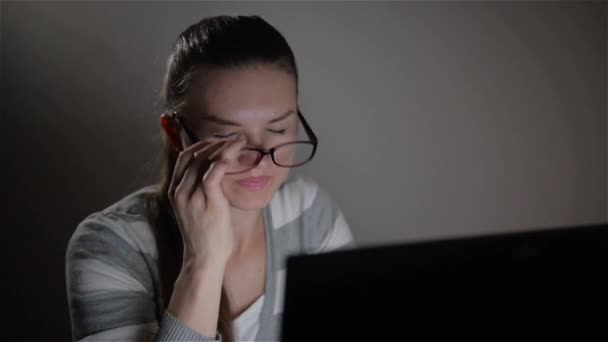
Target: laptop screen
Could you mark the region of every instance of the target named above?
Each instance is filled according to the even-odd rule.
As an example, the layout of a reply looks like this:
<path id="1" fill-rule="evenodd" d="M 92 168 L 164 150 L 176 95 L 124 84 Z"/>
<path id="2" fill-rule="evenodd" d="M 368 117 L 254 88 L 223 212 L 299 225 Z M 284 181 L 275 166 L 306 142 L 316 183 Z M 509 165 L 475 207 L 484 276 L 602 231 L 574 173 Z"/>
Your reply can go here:
<path id="1" fill-rule="evenodd" d="M 520 233 L 363 248 L 324 254 L 292 256 L 288 259 L 285 297 L 281 333 L 283 342 L 320 340 L 343 341 L 359 340 L 382 341 L 416 341 L 446 338 L 471 341 L 506 341 L 537 340 L 608 341 L 608 225 L 594 225 Z"/>

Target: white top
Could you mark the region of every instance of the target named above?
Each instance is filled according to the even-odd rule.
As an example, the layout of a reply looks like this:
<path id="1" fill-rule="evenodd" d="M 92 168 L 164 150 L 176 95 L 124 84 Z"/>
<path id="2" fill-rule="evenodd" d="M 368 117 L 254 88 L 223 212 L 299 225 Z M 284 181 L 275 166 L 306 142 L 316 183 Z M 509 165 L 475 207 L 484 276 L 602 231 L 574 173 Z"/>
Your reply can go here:
<path id="1" fill-rule="evenodd" d="M 235 338 L 235 341 L 254 341 L 256 337 L 259 328 L 261 311 L 264 300 L 264 295 L 262 295 L 236 318 L 233 321 L 233 326 Z"/>

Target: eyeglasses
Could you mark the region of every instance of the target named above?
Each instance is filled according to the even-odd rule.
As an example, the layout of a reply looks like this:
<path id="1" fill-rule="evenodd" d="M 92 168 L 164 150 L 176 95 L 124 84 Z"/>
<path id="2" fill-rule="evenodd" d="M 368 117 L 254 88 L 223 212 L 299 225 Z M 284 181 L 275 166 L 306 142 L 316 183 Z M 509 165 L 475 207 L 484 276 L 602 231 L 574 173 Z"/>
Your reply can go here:
<path id="1" fill-rule="evenodd" d="M 297 115 L 307 135 L 309 140 L 300 140 L 283 143 L 269 149 L 257 148 L 245 148 L 240 151 L 238 156 L 235 160 L 231 161 L 226 174 L 236 174 L 248 171 L 256 167 L 266 155 L 270 155 L 272 160 L 275 165 L 288 168 L 297 167 L 307 163 L 313 158 L 317 149 L 318 139 L 298 108 Z M 176 120 L 183 129 L 191 141 L 195 143 L 200 141 L 196 134 L 185 124 L 185 120 L 178 112 L 174 111 L 173 113 Z"/>

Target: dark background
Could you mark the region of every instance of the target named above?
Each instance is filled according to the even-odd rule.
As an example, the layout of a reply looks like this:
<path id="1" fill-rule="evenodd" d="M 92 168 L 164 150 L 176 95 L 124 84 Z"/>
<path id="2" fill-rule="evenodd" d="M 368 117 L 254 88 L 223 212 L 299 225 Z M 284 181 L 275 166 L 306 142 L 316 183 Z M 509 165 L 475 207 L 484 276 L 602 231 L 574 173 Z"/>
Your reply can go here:
<path id="1" fill-rule="evenodd" d="M 65 294 L 64 259 L 66 245 L 78 222 L 91 213 L 102 209 L 130 192 L 156 180 L 160 139 L 158 93 L 169 49 L 177 35 L 190 24 L 206 16 L 228 13 L 259 14 L 284 34 L 294 50 L 301 73 L 301 107 L 320 138 L 320 149 L 315 161 L 300 171 L 317 179 L 340 204 L 360 245 L 606 221 L 608 210 L 607 164 L 608 148 L 607 62 L 608 10 L 606 2 L 431 2 L 365 3 L 361 2 L 309 3 L 121 2 L 1 2 L 2 151 L 6 200 L 2 259 L 9 273 L 2 276 L 8 304 L 3 310 L 12 323 L 4 329 L 15 340 L 69 340 L 70 333 Z"/>

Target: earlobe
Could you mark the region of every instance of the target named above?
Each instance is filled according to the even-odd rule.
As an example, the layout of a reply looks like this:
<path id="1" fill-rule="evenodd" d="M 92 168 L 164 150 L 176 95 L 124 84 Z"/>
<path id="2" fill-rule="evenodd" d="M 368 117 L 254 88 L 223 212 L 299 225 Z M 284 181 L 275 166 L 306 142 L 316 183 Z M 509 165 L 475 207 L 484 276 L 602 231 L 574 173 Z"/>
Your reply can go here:
<path id="1" fill-rule="evenodd" d="M 164 131 L 173 147 L 178 151 L 182 150 L 180 139 L 178 126 L 176 125 L 174 121 L 168 113 L 161 114 L 160 123 Z"/>

